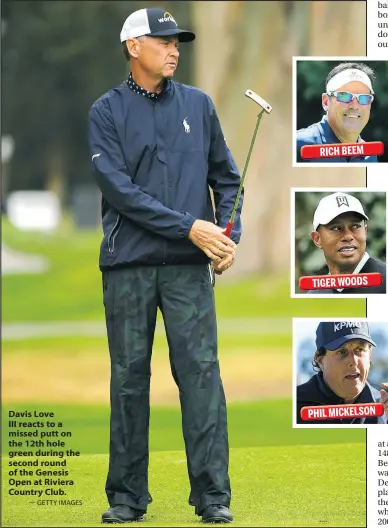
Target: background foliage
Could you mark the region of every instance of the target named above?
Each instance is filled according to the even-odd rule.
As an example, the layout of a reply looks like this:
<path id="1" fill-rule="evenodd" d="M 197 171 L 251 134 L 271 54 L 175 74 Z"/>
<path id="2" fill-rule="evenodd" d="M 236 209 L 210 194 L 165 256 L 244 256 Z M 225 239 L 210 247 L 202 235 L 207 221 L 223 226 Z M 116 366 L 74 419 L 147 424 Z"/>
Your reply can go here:
<path id="1" fill-rule="evenodd" d="M 156 5 L 171 12 L 181 26 L 194 31 L 196 35 L 194 43 L 180 46 L 180 61 L 175 80 L 201 88 L 213 98 L 224 133 L 238 166 L 242 171 L 257 115 L 255 105 L 243 95 L 247 88 L 255 90 L 274 107 L 273 112 L 262 120 L 247 174 L 244 208 L 244 234 L 239 245 L 239 258 L 227 274 L 228 279 L 263 273 L 288 273 L 289 261 L 279 257 L 279 241 L 287 252 L 291 240 L 284 238 L 284 225 L 289 222 L 289 189 L 293 186 L 311 185 L 326 186 L 365 186 L 365 169 L 354 167 L 320 172 L 310 167 L 290 170 L 292 162 L 291 149 L 284 149 L 280 157 L 278 145 L 292 145 L 292 56 L 317 56 L 323 48 L 328 56 L 365 55 L 365 7 L 362 2 L 274 0 L 266 2 L 231 1 L 141 1 L 95 0 L 17 1 L 5 0 L 2 4 L 2 52 L 3 96 L 2 133 L 14 138 L 15 148 L 12 159 L 2 166 L 2 198 L 3 213 L 8 193 L 17 190 L 51 190 L 56 193 L 62 206 L 77 216 L 75 204 L 89 199 L 93 225 L 99 225 L 98 192 L 90 170 L 87 136 L 87 119 L 90 106 L 101 95 L 124 80 L 129 70 L 122 52 L 119 35 L 124 20 L 134 10 Z M 272 207 L 275 201 L 279 206 L 275 215 Z"/>
<path id="2" fill-rule="evenodd" d="M 15 141 L 16 148 L 12 164 L 12 177 L 9 182 L 8 190 L 45 188 L 57 174 L 67 176 L 60 183 L 65 186 L 64 193 L 75 184 L 91 181 L 87 139 L 87 118 L 89 109 L 93 102 L 104 93 L 124 80 L 129 72 L 119 39 L 119 34 L 124 21 L 132 11 L 154 4 L 148 2 L 130 1 L 122 2 L 116 1 L 52 2 L 36 0 L 32 1 L 4 2 L 2 17 L 5 21 L 3 33 L 3 95 L 7 103 L 3 108 L 3 134 L 11 134 Z M 190 82 L 192 67 L 192 47 L 188 46 L 182 52 L 182 59 L 176 78 L 179 82 Z M 175 2 L 174 13 L 182 25 L 190 29 L 188 2 Z M 166 8 L 170 7 L 170 2 L 165 2 Z"/>

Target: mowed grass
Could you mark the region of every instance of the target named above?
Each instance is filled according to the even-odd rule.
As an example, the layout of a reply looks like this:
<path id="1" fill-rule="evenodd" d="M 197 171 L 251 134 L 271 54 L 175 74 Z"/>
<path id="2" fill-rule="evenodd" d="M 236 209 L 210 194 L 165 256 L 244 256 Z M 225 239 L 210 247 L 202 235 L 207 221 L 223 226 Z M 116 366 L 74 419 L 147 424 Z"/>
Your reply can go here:
<path id="1" fill-rule="evenodd" d="M 32 337 L 14 340 L 3 340 L 2 345 L 2 353 L 5 354 L 9 353 L 13 355 L 27 352 L 47 354 L 49 357 L 54 352 L 71 352 L 88 351 L 93 350 L 97 352 L 108 353 L 108 341 L 106 335 L 98 336 L 68 335 L 70 336 L 54 336 Z M 291 355 L 292 338 L 291 334 L 292 324 L 290 319 L 289 328 L 279 328 L 279 333 L 255 333 L 253 327 L 251 332 L 247 333 L 236 331 L 236 327 L 227 332 L 227 329 L 218 332 L 218 348 L 221 354 L 233 354 L 237 347 L 263 349 L 267 348 L 286 349 Z M 155 334 L 153 351 L 153 355 L 164 354 L 166 351 L 166 357 L 168 361 L 167 338 L 162 332 Z M 276 323 L 276 317 L 272 320 Z M 271 328 L 268 332 L 272 332 Z"/>
<path id="2" fill-rule="evenodd" d="M 234 513 L 234 526 L 258 526 L 262 527 L 283 526 L 317 526 L 338 527 L 345 526 L 360 527 L 366 525 L 365 444 L 334 444 L 330 445 L 316 445 L 245 448 L 233 448 L 230 453 L 230 474 L 233 493 L 231 508 Z M 68 464 L 69 478 L 73 478 L 75 486 L 61 486 L 67 493 L 66 498 L 82 500 L 82 506 L 37 505 L 35 497 L 11 497 L 8 493 L 9 485 L 5 483 L 3 494 L 3 527 L 52 526 L 100 526 L 101 515 L 107 506 L 104 490 L 108 459 L 106 455 L 85 455 L 78 459 L 70 459 Z M 145 526 L 200 526 L 199 519 L 187 502 L 189 491 L 185 455 L 183 451 L 152 452 L 150 458 L 149 485 L 153 501 L 146 516 Z M 9 459 L 3 458 L 3 475 L 7 471 Z M 64 497 L 45 495 L 44 499 L 57 500 Z"/>
<path id="3" fill-rule="evenodd" d="M 280 277 L 268 276 L 250 277 L 230 282 L 224 276 L 217 281 L 216 296 L 218 317 L 290 318 L 289 328 L 280 327 L 256 334 L 228 331 L 219 335 L 221 369 L 234 364 L 236 382 L 248 386 L 242 373 L 250 370 L 257 385 L 262 386 L 261 374 L 267 371 L 272 400 L 228 403 L 228 424 L 231 453 L 230 469 L 233 491 L 232 507 L 236 526 L 365 526 L 365 431 L 361 429 L 291 429 L 291 398 L 284 398 L 284 386 L 278 377 L 281 366 L 286 366 L 288 383 L 291 377 L 291 317 L 365 316 L 365 300 L 289 299 L 289 281 L 285 275 Z M 40 338 L 14 342 L 3 342 L 3 370 L 13 376 L 11 382 L 20 394 L 9 402 L 3 391 L 3 526 L 100 526 L 100 516 L 107 506 L 104 490 L 109 440 L 109 406 L 91 400 L 86 404 L 92 381 L 82 375 L 77 386 L 78 402 L 66 403 L 66 386 L 71 373 L 87 367 L 91 378 L 103 375 L 105 384 L 109 374 L 106 338 L 82 337 Z M 3 276 L 2 293 L 3 323 L 21 321 L 104 320 L 101 292 L 101 277 L 97 264 L 101 235 L 98 231 L 77 233 L 67 224 L 54 236 L 18 232 L 5 221 L 3 225 L 3 241 L 14 249 L 48 257 L 51 271 L 41 275 Z M 40 506 L 28 503 L 30 499 L 8 495 L 8 423 L 10 411 L 54 411 L 55 417 L 72 436 L 66 440 L 66 447 L 81 451 L 81 457 L 68 460 L 76 484 L 66 498 L 83 499 L 83 506 Z M 154 499 L 145 524 L 151 526 L 198 526 L 199 519 L 187 503 L 189 492 L 179 407 L 154 405 L 151 409 L 150 438 L 150 490 Z M 155 367 L 167 365 L 168 355 L 164 337 L 157 334 L 154 349 Z M 161 387 L 165 380 L 156 367 L 153 377 Z M 50 390 L 44 389 L 48 376 L 53 376 Z M 56 399 L 57 391 L 61 391 L 61 404 Z M 102 393 L 108 398 L 106 385 Z"/>
<path id="4" fill-rule="evenodd" d="M 52 235 L 19 232 L 5 219 L 2 224 L 3 242 L 15 250 L 46 256 L 51 266 L 47 273 L 34 275 L 7 275 L 2 278 L 2 315 L 3 323 L 13 321 L 87 320 L 104 319 L 101 292 L 101 276 L 98 266 L 98 256 L 101 239 L 100 230 L 78 232 L 74 230 L 70 224 L 64 224 L 58 232 Z M 359 299 L 290 299 L 290 293 L 288 272 L 282 276 L 262 275 L 231 281 L 226 276 L 217 279 L 216 292 L 217 313 L 221 317 L 264 317 L 343 316 L 350 317 L 365 316 L 366 300 Z M 288 254 L 283 257 L 288 260 Z"/>
<path id="5" fill-rule="evenodd" d="M 280 399 L 263 401 L 228 403 L 228 420 L 229 440 L 231 447 L 281 446 L 286 445 L 360 443 L 365 442 L 366 434 L 364 429 L 317 429 L 292 429 L 292 410 L 291 399 Z M 92 454 L 107 453 L 109 445 L 109 405 L 75 405 L 35 404 L 27 403 L 21 404 L 3 404 L 2 429 L 3 454 L 7 455 L 10 449 L 8 445 L 8 422 L 11 418 L 8 411 L 34 411 L 55 412 L 54 420 L 63 422 L 62 430 L 71 432 L 72 436 L 65 439 L 67 447 L 80 451 L 83 455 Z M 169 406 L 153 406 L 151 410 L 150 427 L 150 447 L 151 451 L 180 450 L 185 449 L 181 429 L 181 415 L 179 407 Z M 326 463 L 326 455 L 322 459 Z"/>
<path id="6" fill-rule="evenodd" d="M 3 342 L 3 398 L 5 402 L 45 402 L 49 397 L 50 403 L 77 403 L 81 401 L 86 404 L 109 404 L 110 367 L 107 337 L 92 337 L 72 336 L 59 338 L 52 337 Z M 291 393 L 291 338 L 290 334 L 270 335 L 261 335 L 239 333 L 226 335 L 223 331 L 219 333 L 219 354 L 222 377 L 229 401 L 237 401 L 289 397 Z M 161 405 L 178 404 L 178 391 L 171 374 L 166 336 L 159 333 L 155 338 L 151 366 L 152 371 L 151 386 L 151 403 Z"/>

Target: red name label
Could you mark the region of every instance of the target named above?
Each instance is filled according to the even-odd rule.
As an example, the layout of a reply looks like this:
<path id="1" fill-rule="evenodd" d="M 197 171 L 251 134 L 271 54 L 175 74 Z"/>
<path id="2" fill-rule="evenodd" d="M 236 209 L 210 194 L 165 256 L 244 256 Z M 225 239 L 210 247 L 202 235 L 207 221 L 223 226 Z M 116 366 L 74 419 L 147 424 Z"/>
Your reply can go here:
<path id="1" fill-rule="evenodd" d="M 302 419 L 306 421 L 317 420 L 327 420 L 353 418 L 376 417 L 384 415 L 384 405 L 381 403 L 371 403 L 367 404 L 355 404 L 312 406 L 303 407 L 300 412 Z"/>
<path id="2" fill-rule="evenodd" d="M 382 142 L 376 141 L 377 142 L 351 143 L 316 145 L 306 145 L 301 148 L 301 155 L 302 159 L 314 159 L 340 157 L 356 157 L 361 156 L 382 155 L 384 152 L 384 146 Z"/>
<path id="3" fill-rule="evenodd" d="M 313 276 L 304 276 L 299 279 L 299 288 L 302 290 L 329 289 L 358 288 L 365 287 L 380 286 L 382 283 L 382 277 L 381 273 L 373 272 L 374 273 L 354 274 L 331 275 Z"/>

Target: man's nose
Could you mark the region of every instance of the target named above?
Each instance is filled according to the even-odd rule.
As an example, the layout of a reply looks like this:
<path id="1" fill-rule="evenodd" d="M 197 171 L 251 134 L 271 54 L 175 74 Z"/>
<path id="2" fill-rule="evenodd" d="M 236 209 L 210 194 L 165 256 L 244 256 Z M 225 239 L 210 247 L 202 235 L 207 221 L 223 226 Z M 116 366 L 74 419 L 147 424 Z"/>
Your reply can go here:
<path id="1" fill-rule="evenodd" d="M 347 240 L 347 241 L 355 239 L 354 238 L 354 236 L 350 227 L 345 227 L 342 234 L 342 240 Z"/>
<path id="2" fill-rule="evenodd" d="M 356 365 L 358 361 L 358 356 L 354 353 L 351 351 L 349 351 L 348 354 L 348 362 L 349 366 Z"/>
<path id="3" fill-rule="evenodd" d="M 352 101 L 349 104 L 349 109 L 355 110 L 359 110 L 360 109 L 360 105 L 358 100 L 357 97 L 354 96 Z"/>

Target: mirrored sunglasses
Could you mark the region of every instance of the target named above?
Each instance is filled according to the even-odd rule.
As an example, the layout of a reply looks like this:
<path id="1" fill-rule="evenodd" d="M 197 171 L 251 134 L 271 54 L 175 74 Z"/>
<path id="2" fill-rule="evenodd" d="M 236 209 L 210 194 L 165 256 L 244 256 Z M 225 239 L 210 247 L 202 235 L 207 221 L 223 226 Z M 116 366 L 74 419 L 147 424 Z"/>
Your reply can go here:
<path id="1" fill-rule="evenodd" d="M 328 92 L 327 95 L 331 96 L 335 96 L 337 101 L 343 103 L 350 103 L 355 98 L 357 99 L 360 105 L 369 105 L 374 100 L 374 96 L 370 94 L 357 94 L 345 91 L 335 91 L 333 92 Z"/>

